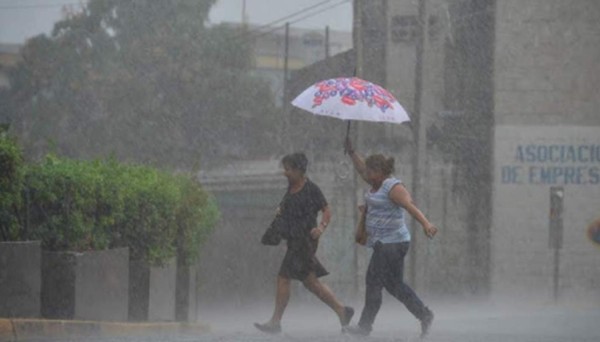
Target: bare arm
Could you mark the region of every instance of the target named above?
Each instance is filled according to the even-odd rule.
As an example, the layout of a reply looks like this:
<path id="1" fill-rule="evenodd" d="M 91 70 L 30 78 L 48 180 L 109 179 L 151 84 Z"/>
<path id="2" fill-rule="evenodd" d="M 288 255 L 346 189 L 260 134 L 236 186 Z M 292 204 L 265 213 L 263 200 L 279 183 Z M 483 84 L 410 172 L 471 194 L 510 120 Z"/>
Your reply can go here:
<path id="1" fill-rule="evenodd" d="M 355 151 L 352 147 L 352 144 L 349 138 L 345 140 L 345 151 L 348 153 L 352 160 L 355 168 L 361 177 L 365 182 L 368 182 L 366 170 L 366 165 L 364 161 Z"/>
<path id="2" fill-rule="evenodd" d="M 438 228 L 431 224 L 423 213 L 417 207 L 414 203 L 410 194 L 405 187 L 401 184 L 397 184 L 391 189 L 389 196 L 392 201 L 396 204 L 401 206 L 407 210 L 409 214 L 419 222 L 423 228 L 425 233 L 429 238 L 433 238 L 437 232 Z"/>
<path id="3" fill-rule="evenodd" d="M 351 157 L 355 168 L 361 177 L 365 182 L 369 182 L 368 181 L 366 170 L 366 166 L 363 159 L 353 150 L 348 153 Z"/>
<path id="4" fill-rule="evenodd" d="M 312 238 L 315 239 L 319 238 L 323 233 L 329 224 L 332 215 L 331 212 L 330 208 L 327 204 L 321 211 L 322 213 L 321 217 L 321 221 L 318 226 L 312 229 L 310 233 Z"/>

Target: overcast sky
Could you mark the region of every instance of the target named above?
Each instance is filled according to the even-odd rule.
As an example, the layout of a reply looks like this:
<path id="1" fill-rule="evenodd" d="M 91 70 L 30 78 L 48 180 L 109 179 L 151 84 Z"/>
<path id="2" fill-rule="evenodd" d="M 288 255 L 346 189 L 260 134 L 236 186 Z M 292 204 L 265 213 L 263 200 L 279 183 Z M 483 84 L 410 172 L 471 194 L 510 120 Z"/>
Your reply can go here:
<path id="1" fill-rule="evenodd" d="M 273 26 L 283 25 L 287 20 L 293 27 L 323 29 L 327 26 L 334 30 L 351 31 L 352 21 L 352 0 L 246 0 L 246 16 L 249 23 L 263 25 L 276 22 Z M 61 19 L 63 5 L 76 5 L 81 2 L 77 0 L 0 0 L 0 43 L 23 43 L 26 39 L 41 33 L 50 33 L 54 23 Z M 228 22 L 240 22 L 242 17 L 243 0 L 218 0 L 211 12 L 210 19 L 211 23 Z M 282 21 L 277 21 L 285 17 L 290 17 Z"/>

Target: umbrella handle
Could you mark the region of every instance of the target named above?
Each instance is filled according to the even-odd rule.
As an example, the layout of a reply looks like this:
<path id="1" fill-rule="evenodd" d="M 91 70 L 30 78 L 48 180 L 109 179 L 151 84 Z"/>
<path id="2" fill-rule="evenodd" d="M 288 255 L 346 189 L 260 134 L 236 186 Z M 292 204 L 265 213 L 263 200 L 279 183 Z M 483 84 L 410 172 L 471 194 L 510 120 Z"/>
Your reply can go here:
<path id="1" fill-rule="evenodd" d="M 345 141 L 349 139 L 349 136 L 351 124 L 351 120 L 348 120 L 347 124 L 346 135 Z M 348 154 L 350 152 L 347 149 L 345 142 L 344 143 L 344 154 Z"/>

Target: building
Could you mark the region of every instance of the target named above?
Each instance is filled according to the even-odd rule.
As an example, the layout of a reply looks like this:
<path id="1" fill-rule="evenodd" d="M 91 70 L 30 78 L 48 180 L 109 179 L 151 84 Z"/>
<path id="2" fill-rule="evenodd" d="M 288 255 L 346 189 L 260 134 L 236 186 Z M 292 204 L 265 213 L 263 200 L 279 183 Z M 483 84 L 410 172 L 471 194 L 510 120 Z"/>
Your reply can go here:
<path id="1" fill-rule="evenodd" d="M 368 38 L 370 32 L 363 33 L 365 50 L 372 51 L 380 45 L 385 57 L 386 72 L 370 71 L 372 76 L 385 75 L 381 81 L 416 115 L 416 92 L 421 91 L 420 121 L 428 135 L 422 152 L 425 157 L 421 197 L 425 210 L 442 226 L 441 243 L 430 244 L 417 237 L 410 265 L 416 286 L 435 293 L 483 294 L 503 300 L 514 300 L 598 302 L 600 276 L 598 247 L 586 238 L 586 229 L 600 214 L 600 187 L 598 150 L 600 145 L 599 78 L 598 74 L 600 2 L 592 1 L 431 0 L 421 1 L 371 1 L 369 11 L 378 6 L 380 13 L 386 13 L 386 23 L 377 36 L 384 36 L 385 43 Z M 420 12 L 426 14 L 427 32 L 422 53 L 418 53 Z M 415 80 L 418 62 L 423 64 L 421 89 L 417 90 Z M 398 136 L 407 133 L 394 126 L 388 134 Z M 376 67 L 365 58 L 365 73 Z M 419 13 L 419 3 L 427 4 Z"/>
<path id="2" fill-rule="evenodd" d="M 491 241 L 493 294 L 522 298 L 526 295 L 542 300 L 554 297 L 559 300 L 595 303 L 600 302 L 600 248 L 586 238 L 586 229 L 600 214 L 600 123 L 599 104 L 600 66 L 597 62 L 600 57 L 600 2 L 590 0 L 565 2 L 554 0 L 541 2 L 531 1 L 496 1 L 496 25 L 494 64 L 494 102 L 493 219 Z"/>
<path id="3" fill-rule="evenodd" d="M 503 302 L 520 301 L 580 303 L 594 305 L 600 298 L 600 247 L 586 236 L 587 227 L 600 216 L 600 120 L 599 109 L 600 69 L 600 2 L 589 0 L 572 1 L 498 0 L 371 0 L 363 7 L 364 1 L 354 1 L 363 25 L 357 27 L 355 48 L 293 72 L 287 86 L 290 96 L 320 79 L 359 71 L 363 77 L 389 88 L 419 124 L 411 126 L 361 124 L 352 134 L 361 153 L 382 152 L 396 158 L 397 172 L 416 198 L 419 206 L 442 230 L 434 240 L 428 242 L 415 224 L 411 254 L 407 260 L 406 280 L 425 296 L 461 298 L 491 298 Z M 367 185 L 353 180 L 350 165 L 340 149 L 344 127 L 338 122 L 297 115 L 292 110 L 293 126 L 302 125 L 302 134 L 294 137 L 295 150 L 306 150 L 313 164 L 308 173 L 322 185 L 335 215 L 322 244 L 321 258 L 325 265 L 335 270 L 327 281 L 338 293 L 347 294 L 360 288 L 368 254 L 360 247 L 354 247 L 351 237 L 356 217 L 356 199 Z M 261 202 L 265 209 L 284 189 L 274 189 L 274 196 Z M 254 264 L 249 254 L 240 267 Z M 426 35 L 420 35 L 420 22 L 426 23 Z M 263 231 L 258 220 L 252 234 Z M 249 202 L 258 203 L 259 195 Z"/>

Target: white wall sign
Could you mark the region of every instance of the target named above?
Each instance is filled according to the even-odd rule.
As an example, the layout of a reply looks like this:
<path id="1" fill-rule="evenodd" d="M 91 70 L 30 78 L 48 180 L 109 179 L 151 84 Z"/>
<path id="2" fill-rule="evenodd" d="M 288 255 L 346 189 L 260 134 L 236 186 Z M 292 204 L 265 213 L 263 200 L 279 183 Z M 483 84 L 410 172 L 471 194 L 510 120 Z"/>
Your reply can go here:
<path id="1" fill-rule="evenodd" d="M 501 136 L 496 141 L 502 144 L 498 147 L 497 166 L 497 181 L 501 184 L 554 185 L 567 185 L 600 186 L 600 135 L 597 129 L 579 128 L 583 134 L 566 134 L 567 130 L 560 131 L 556 127 L 542 128 L 505 127 L 499 132 Z"/>

